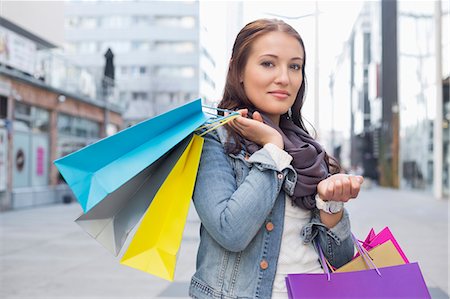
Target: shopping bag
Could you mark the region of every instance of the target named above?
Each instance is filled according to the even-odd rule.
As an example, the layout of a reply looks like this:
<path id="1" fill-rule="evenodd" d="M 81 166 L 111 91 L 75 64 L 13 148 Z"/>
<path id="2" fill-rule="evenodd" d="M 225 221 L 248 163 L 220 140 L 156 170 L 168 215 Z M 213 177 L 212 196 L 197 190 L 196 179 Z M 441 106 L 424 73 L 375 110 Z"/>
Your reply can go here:
<path id="1" fill-rule="evenodd" d="M 285 278 L 289 299 L 310 298 L 406 298 L 410 299 L 415 298 L 431 298 L 419 267 L 418 263 L 411 263 L 386 267 L 376 267 L 363 247 L 359 243 L 353 236 L 353 241 L 365 263 L 371 266 L 371 269 L 348 272 L 334 273 L 330 273 L 324 256 L 321 248 L 317 245 L 321 263 L 325 273 L 323 274 L 316 273 L 312 274 L 290 274 Z"/>
<path id="2" fill-rule="evenodd" d="M 181 242 L 182 235 L 195 183 L 203 143 L 203 139 L 195 134 L 191 142 L 170 173 L 157 193 L 145 214 L 121 260 L 122 264 L 144 271 L 168 280 L 172 281 L 174 277 L 176 258 Z"/>
<path id="3" fill-rule="evenodd" d="M 397 250 L 403 259 L 405 263 L 410 263 L 397 241 L 388 227 L 387 226 L 377 234 L 374 234 L 373 228 L 369 233 L 369 234 L 363 244 L 363 247 L 367 250 L 369 250 L 373 248 L 378 245 L 382 244 L 389 240 L 391 240 Z M 356 256 L 360 255 L 358 253 Z"/>
<path id="4" fill-rule="evenodd" d="M 202 111 L 201 98 L 158 116 L 138 124 L 88 146 L 74 153 L 59 159 L 54 162 L 59 171 L 73 192 L 85 212 L 91 209 L 109 194 L 113 192 L 123 185 L 161 157 L 210 118 Z"/>
<path id="5" fill-rule="evenodd" d="M 95 239 L 117 257 L 126 240 L 128 235 L 142 217 L 162 184 L 185 150 L 192 139 L 192 134 L 182 141 L 166 154 L 123 185 L 115 191 L 106 196 L 105 198 L 86 213 L 81 215 L 75 222 L 83 228 L 89 235 Z"/>
<path id="6" fill-rule="evenodd" d="M 305 298 L 403 298 L 407 299 L 420 298 L 431 298 L 419 267 L 418 263 L 411 263 L 401 265 L 382 268 L 378 269 L 381 274 L 381 277 L 374 269 L 368 270 L 339 273 L 332 273 L 329 282 L 326 274 L 288 274 L 287 280 L 288 288 L 288 295 L 290 299 Z"/>
<path id="7" fill-rule="evenodd" d="M 368 254 L 372 260 L 373 264 L 378 268 L 405 264 L 405 262 L 400 254 L 390 239 L 384 243 L 379 245 L 368 251 Z M 338 273 L 341 272 L 349 272 L 354 271 L 371 269 L 365 262 L 362 256 L 358 256 L 352 260 L 348 263 L 334 271 Z"/>

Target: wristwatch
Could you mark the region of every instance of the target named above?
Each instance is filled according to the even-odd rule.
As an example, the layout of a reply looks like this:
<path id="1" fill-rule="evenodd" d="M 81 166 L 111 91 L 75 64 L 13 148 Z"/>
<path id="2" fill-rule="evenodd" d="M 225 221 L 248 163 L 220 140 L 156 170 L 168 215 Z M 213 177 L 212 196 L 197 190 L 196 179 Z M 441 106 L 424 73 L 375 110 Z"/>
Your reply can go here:
<path id="1" fill-rule="evenodd" d="M 317 193 L 315 197 L 316 202 L 316 206 L 319 210 L 323 210 L 325 212 L 329 214 L 333 214 L 337 213 L 343 209 L 344 203 L 345 202 L 337 201 L 323 201 Z"/>

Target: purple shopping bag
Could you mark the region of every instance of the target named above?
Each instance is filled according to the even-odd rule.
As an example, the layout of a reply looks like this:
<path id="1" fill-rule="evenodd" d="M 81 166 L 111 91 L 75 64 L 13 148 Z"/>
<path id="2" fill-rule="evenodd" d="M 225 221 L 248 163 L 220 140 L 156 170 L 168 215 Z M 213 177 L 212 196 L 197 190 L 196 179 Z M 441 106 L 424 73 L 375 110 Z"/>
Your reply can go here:
<path id="1" fill-rule="evenodd" d="M 325 274 L 287 274 L 286 281 L 289 299 L 310 298 L 406 298 L 410 299 L 417 298 L 431 298 L 419 267 L 418 263 L 410 263 L 401 265 L 379 268 L 375 266 L 367 252 L 358 242 L 354 236 L 352 236 L 355 245 L 366 263 L 372 269 L 359 271 L 336 273 L 330 273 L 324 256 L 321 247 L 317 246 L 319 252 L 320 260 L 324 270 Z"/>
<path id="2" fill-rule="evenodd" d="M 289 299 L 306 298 L 406 298 L 410 299 L 417 298 L 431 298 L 417 263 L 406 264 L 382 268 L 378 268 L 381 276 L 374 269 L 342 273 L 330 273 L 330 280 L 327 279 L 327 274 L 288 274 L 286 280 L 288 291 Z"/>

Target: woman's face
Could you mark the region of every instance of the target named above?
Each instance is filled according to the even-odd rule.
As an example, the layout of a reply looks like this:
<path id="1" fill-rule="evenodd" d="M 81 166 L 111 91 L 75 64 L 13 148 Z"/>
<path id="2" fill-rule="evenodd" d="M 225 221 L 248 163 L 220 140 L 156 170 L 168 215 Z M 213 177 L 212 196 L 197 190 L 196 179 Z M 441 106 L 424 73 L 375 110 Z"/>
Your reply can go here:
<path id="1" fill-rule="evenodd" d="M 285 114 L 293 104 L 303 80 L 302 69 L 304 58 L 304 50 L 297 39 L 284 32 L 270 32 L 259 37 L 254 41 L 245 67 L 241 77 L 246 95 L 258 111 L 263 112 L 269 116 L 271 120 L 278 124 L 280 115 Z"/>

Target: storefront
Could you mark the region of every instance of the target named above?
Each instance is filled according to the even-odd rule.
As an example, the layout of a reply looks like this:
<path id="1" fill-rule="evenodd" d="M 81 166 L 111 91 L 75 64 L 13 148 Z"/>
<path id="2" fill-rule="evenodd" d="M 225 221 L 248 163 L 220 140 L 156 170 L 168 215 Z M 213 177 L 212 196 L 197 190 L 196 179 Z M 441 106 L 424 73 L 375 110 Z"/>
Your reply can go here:
<path id="1" fill-rule="evenodd" d="M 13 73 L 0 68 L 0 109 L 0 210 L 19 208 L 64 201 L 71 198 L 72 194 L 57 171 L 52 162 L 59 157 L 66 155 L 100 139 L 105 133 L 105 114 L 108 113 L 108 127 L 113 127 L 116 131 L 122 127 L 121 111 L 107 110 L 100 104 L 90 103 L 85 99 L 67 95 L 61 97 L 61 92 L 47 86 L 38 80 L 20 75 L 16 77 Z"/>

